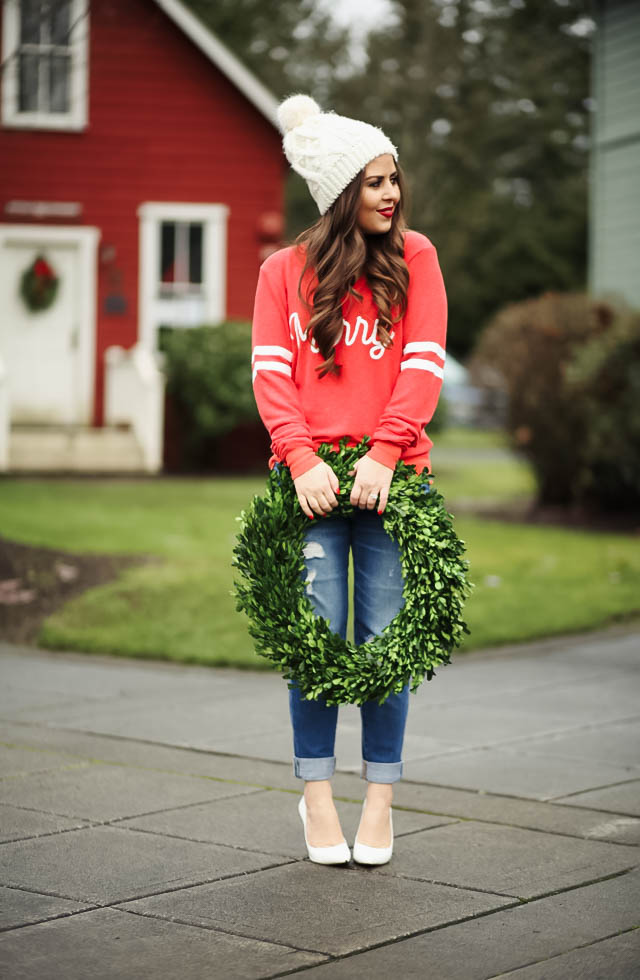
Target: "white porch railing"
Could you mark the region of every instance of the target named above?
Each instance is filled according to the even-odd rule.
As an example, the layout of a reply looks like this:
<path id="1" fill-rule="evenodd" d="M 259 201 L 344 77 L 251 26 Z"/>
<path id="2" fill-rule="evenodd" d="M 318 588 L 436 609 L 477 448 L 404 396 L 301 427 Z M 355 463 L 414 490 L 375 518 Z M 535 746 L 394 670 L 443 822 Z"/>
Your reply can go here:
<path id="1" fill-rule="evenodd" d="M 157 472 L 162 468 L 163 446 L 164 402 L 165 379 L 161 370 L 162 356 L 138 345 L 128 350 L 115 345 L 105 351 L 105 421 L 108 426 L 129 425 L 135 434 L 142 452 L 145 471 Z"/>

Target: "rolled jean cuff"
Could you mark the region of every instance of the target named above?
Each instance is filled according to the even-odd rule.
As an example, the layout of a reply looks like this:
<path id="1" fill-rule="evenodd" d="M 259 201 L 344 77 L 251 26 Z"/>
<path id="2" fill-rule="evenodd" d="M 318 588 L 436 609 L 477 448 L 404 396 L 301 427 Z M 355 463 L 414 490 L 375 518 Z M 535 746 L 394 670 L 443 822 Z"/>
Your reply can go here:
<path id="1" fill-rule="evenodd" d="M 400 780 L 402 776 L 403 766 L 402 761 L 390 763 L 370 762 L 363 759 L 361 777 L 371 782 L 380 783 L 392 783 Z"/>
<path id="2" fill-rule="evenodd" d="M 308 758 L 304 758 L 294 756 L 293 760 L 294 770 L 294 776 L 308 781 L 329 779 L 334 774 L 336 763 L 336 757 Z"/>

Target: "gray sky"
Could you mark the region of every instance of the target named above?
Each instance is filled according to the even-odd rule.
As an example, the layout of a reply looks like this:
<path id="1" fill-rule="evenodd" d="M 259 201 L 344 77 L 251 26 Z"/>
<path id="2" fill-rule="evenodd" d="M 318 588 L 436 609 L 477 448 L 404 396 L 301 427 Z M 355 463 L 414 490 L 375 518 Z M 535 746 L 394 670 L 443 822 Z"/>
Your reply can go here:
<path id="1" fill-rule="evenodd" d="M 391 6 L 388 0 L 338 0 L 322 0 L 322 6 L 331 12 L 336 22 L 342 25 L 351 24 L 355 33 L 361 33 L 373 23 L 383 22 L 386 16 L 390 16 Z"/>
<path id="2" fill-rule="evenodd" d="M 369 28 L 382 24 L 391 17 L 391 5 L 388 0 L 319 0 L 319 5 L 329 12 L 337 24 L 344 26 L 350 26 L 353 42 L 351 46 L 351 57 L 354 63 L 361 63 L 363 49 L 361 41 Z"/>

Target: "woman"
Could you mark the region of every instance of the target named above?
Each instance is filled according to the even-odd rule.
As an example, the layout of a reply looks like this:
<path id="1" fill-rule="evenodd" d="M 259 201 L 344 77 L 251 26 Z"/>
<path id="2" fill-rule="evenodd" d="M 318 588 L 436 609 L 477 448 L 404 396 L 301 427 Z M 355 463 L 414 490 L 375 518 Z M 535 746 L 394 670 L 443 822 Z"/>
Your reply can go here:
<path id="1" fill-rule="evenodd" d="M 360 121 L 321 111 L 311 98 L 299 94 L 284 101 L 278 109 L 285 153 L 293 168 L 305 178 L 322 217 L 291 246 L 272 254 L 261 266 L 253 319 L 253 386 L 258 409 L 273 441 L 271 463 L 289 466 L 300 506 L 310 520 L 304 551 L 306 590 L 313 607 L 344 639 L 348 610 L 347 577 L 350 548 L 354 565 L 354 640 L 357 645 L 380 633 L 402 608 L 402 575 L 397 544 L 383 529 L 382 518 L 396 462 L 401 459 L 420 470 L 429 469 L 430 442 L 424 429 L 435 411 L 443 373 L 447 302 L 435 248 L 426 236 L 406 229 L 402 213 L 403 185 L 395 148 L 381 130 Z M 299 807 L 310 860 L 330 864 L 351 860 L 330 791 L 338 707 L 302 698 L 295 684 L 288 689 L 294 748 L 294 773 L 306 783 Z M 383 703 L 367 702 L 361 708 L 363 769 L 367 790 L 353 852 L 356 862 L 381 865 L 390 859 L 394 843 L 391 810 L 393 784 L 402 776 L 402 748 L 409 696 L 409 685 Z M 355 509 L 352 517 L 323 520 L 337 505 L 338 481 L 331 467 L 314 454 L 321 442 L 357 444 L 367 434 L 372 448 L 355 464 L 350 500 Z"/>

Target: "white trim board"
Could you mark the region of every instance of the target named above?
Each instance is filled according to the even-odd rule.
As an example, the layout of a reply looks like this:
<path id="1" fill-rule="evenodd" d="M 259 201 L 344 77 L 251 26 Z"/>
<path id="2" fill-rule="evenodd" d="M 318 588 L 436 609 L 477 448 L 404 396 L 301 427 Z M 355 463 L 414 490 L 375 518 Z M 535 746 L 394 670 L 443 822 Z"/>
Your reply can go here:
<path id="1" fill-rule="evenodd" d="M 199 19 L 178 0 L 154 0 L 157 4 L 209 59 L 245 96 L 267 119 L 275 128 L 279 130 L 276 113 L 278 102 L 272 94 L 257 78 Z"/>

